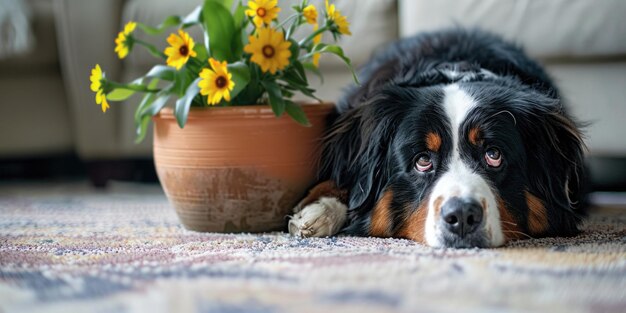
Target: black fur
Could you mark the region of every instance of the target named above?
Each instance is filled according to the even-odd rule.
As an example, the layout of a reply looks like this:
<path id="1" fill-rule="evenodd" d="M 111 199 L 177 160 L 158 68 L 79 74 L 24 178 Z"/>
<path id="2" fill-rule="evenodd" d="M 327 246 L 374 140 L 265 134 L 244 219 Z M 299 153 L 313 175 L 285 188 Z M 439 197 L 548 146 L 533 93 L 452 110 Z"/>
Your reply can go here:
<path id="1" fill-rule="evenodd" d="M 524 195 L 525 189 L 543 201 L 548 209 L 549 228 L 543 235 L 574 235 L 584 214 L 582 209 L 583 153 L 584 146 L 578 125 L 565 111 L 558 90 L 539 64 L 527 57 L 520 48 L 494 35 L 476 30 L 453 29 L 423 34 L 397 42 L 373 58 L 360 73 L 362 85 L 349 90 L 338 105 L 338 116 L 328 131 L 325 140 L 319 175 L 320 181 L 333 180 L 341 188 L 349 191 L 349 218 L 345 231 L 350 234 L 368 235 L 371 211 L 385 190 L 393 190 L 393 229 L 398 230 L 408 213 L 406 207 L 417 207 L 447 165 L 444 156 L 451 148 L 451 129 L 441 106 L 444 86 L 455 82 L 480 103 L 468 116 L 462 127 L 465 134 L 472 125 L 480 124 L 484 129 L 485 146 L 477 148 L 468 144 L 460 148 L 465 160 L 472 160 L 475 171 L 488 178 L 509 209 L 511 215 L 522 224 L 528 219 L 528 209 Z M 423 139 L 430 130 L 444 135 L 440 156 L 433 155 L 434 170 L 426 175 L 418 175 L 413 167 L 416 154 L 425 150 Z M 499 170 L 488 170 L 481 162 L 486 145 L 497 145 L 506 155 L 505 164 Z M 468 77 L 448 77 L 444 71 L 452 66 L 464 66 Z M 496 77 L 480 74 L 480 68 L 492 72 Z"/>

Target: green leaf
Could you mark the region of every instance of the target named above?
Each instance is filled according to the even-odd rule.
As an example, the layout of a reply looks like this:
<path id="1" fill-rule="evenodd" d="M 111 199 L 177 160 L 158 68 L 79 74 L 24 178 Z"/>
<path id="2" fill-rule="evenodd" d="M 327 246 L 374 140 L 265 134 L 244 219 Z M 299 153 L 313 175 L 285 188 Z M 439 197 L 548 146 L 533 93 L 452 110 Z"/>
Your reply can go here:
<path id="1" fill-rule="evenodd" d="M 293 64 L 298 58 L 299 57 L 300 47 L 298 43 L 294 40 L 292 39 L 287 40 L 291 43 L 291 44 L 289 48 L 291 55 L 289 61 L 289 63 Z"/>
<path id="2" fill-rule="evenodd" d="M 181 22 L 181 18 L 178 16 L 168 16 L 162 23 L 156 27 L 149 26 L 139 22 L 137 22 L 137 26 L 138 26 L 146 33 L 150 35 L 156 35 L 160 34 L 166 29 L 170 27 L 179 25 Z"/>
<path id="3" fill-rule="evenodd" d="M 173 81 L 175 78 L 176 72 L 175 68 L 163 65 L 155 65 L 144 77 L 157 78 L 168 81 Z"/>
<path id="4" fill-rule="evenodd" d="M 151 120 L 151 116 L 144 116 L 137 125 L 137 129 L 136 130 L 137 136 L 134 143 L 138 144 L 142 142 L 145 138 L 147 131 L 148 126 Z"/>
<path id="5" fill-rule="evenodd" d="M 134 119 L 136 124 L 139 124 L 141 120 L 141 113 L 146 107 L 150 105 L 156 96 L 156 94 L 152 93 L 150 93 L 145 95 L 140 103 L 140 104 L 135 111 L 135 114 Z M 153 78 L 148 85 L 148 88 L 153 89 L 157 87 L 160 80 L 159 78 Z"/>
<path id="6" fill-rule="evenodd" d="M 308 83 L 304 78 L 300 76 L 294 68 L 292 68 L 287 71 L 284 72 L 283 77 L 281 77 L 281 79 L 291 84 L 296 85 L 303 86 L 307 87 Z"/>
<path id="7" fill-rule="evenodd" d="M 233 59 L 241 59 L 241 58 L 243 54 L 244 44 L 242 39 L 244 35 L 244 31 L 240 30 L 237 30 L 234 34 L 233 38 L 232 39 L 232 51 Z"/>
<path id="8" fill-rule="evenodd" d="M 243 53 L 244 43 L 243 39 L 244 39 L 246 35 L 245 30 L 246 21 L 245 16 L 245 11 L 246 7 L 239 3 L 233 15 L 234 24 L 235 28 L 234 33 L 232 40 L 232 44 L 233 58 L 238 60 L 239 58 L 240 60 Z"/>
<path id="9" fill-rule="evenodd" d="M 232 75 L 232 79 L 235 84 L 234 88 L 230 93 L 231 99 L 235 97 L 247 86 L 250 81 L 250 71 L 248 66 L 244 62 L 240 61 L 235 63 L 229 64 L 227 65 L 228 70 Z"/>
<path id="10" fill-rule="evenodd" d="M 118 88 L 114 89 L 106 95 L 106 99 L 112 101 L 121 101 L 125 100 L 134 94 L 136 92 L 133 90 L 125 89 L 121 88 Z"/>
<path id="11" fill-rule="evenodd" d="M 279 117 L 284 113 L 285 109 L 285 104 L 280 87 L 276 82 L 272 81 L 262 81 L 261 83 L 267 92 L 269 97 L 270 104 L 275 115 Z"/>
<path id="12" fill-rule="evenodd" d="M 303 67 L 307 70 L 315 74 L 319 78 L 321 83 L 323 84 L 324 80 L 323 76 L 321 72 L 317 66 L 310 62 L 305 62 L 307 63 L 302 63 Z"/>
<path id="13" fill-rule="evenodd" d="M 180 97 L 182 97 L 183 96 L 191 81 L 191 79 L 189 71 L 185 65 L 184 67 L 183 67 L 179 70 L 175 72 L 174 79 L 174 84 L 172 90 L 174 92 Z"/>
<path id="14" fill-rule="evenodd" d="M 171 95 L 169 94 L 161 93 L 157 93 L 155 97 L 156 98 L 150 105 L 146 107 L 140 112 L 140 116 L 143 118 L 145 116 L 152 116 L 157 114 L 165 105 L 169 99 Z"/>
<path id="15" fill-rule="evenodd" d="M 297 89 L 305 95 L 320 102 L 322 102 L 322 100 L 315 96 L 315 90 L 311 88 L 305 87 L 301 87 Z"/>
<path id="16" fill-rule="evenodd" d="M 303 94 L 317 100 L 322 101 L 314 95 L 315 90 L 309 87 L 306 79 L 306 75 L 303 77 L 301 77 L 301 70 L 303 73 L 304 69 L 300 63 L 296 61 L 295 66 L 284 72 L 283 76 L 278 79 L 288 84 L 283 86 L 284 89 L 297 90 Z M 302 67 L 299 71 L 298 65 Z"/>
<path id="17" fill-rule="evenodd" d="M 166 57 L 167 56 L 163 52 L 159 50 L 155 47 L 151 45 L 143 45 L 143 47 L 147 49 L 150 54 L 155 57 L 161 59 L 165 59 Z"/>
<path id="18" fill-rule="evenodd" d="M 286 102 L 285 100 L 286 107 L 286 111 L 291 118 L 300 124 L 307 127 L 310 127 L 311 125 L 302 107 L 289 100 L 287 100 Z"/>
<path id="19" fill-rule="evenodd" d="M 233 15 L 234 24 L 236 29 L 242 29 L 246 20 L 246 18 L 245 11 L 247 7 L 242 5 L 241 2 L 239 2 L 235 11 Z"/>
<path id="20" fill-rule="evenodd" d="M 202 6 L 197 6 L 193 11 L 182 19 L 182 28 L 187 28 L 196 24 L 201 23 L 202 17 Z"/>
<path id="21" fill-rule="evenodd" d="M 165 105 L 170 98 L 170 94 L 167 94 L 164 90 L 156 94 L 147 94 L 142 101 L 136 112 L 135 119 L 137 137 L 135 141 L 137 143 L 141 142 L 145 137 L 147 128 L 152 116 L 157 114 Z"/>
<path id="22" fill-rule="evenodd" d="M 195 96 L 199 93 L 200 89 L 198 83 L 202 78 L 198 77 L 189 85 L 183 97 L 177 100 L 175 108 L 175 114 L 178 124 L 180 128 L 184 128 L 187 120 L 190 107 L 193 100 Z"/>
<path id="23" fill-rule="evenodd" d="M 170 97 L 168 94 L 158 97 L 153 94 L 151 94 L 146 103 L 148 105 L 140 112 L 138 121 L 135 121 L 135 125 L 137 126 L 137 137 L 134 141 L 138 143 L 142 141 L 146 136 L 146 131 L 151 118 L 155 115 L 160 112 L 162 108 L 166 105 Z"/>
<path id="24" fill-rule="evenodd" d="M 203 45 L 198 45 L 197 43 L 194 47 L 194 50 L 197 54 L 196 58 L 202 62 L 202 63 L 206 63 L 206 62 L 208 59 L 208 53 L 206 49 Z"/>
<path id="25" fill-rule="evenodd" d="M 311 57 L 316 53 L 329 53 L 333 54 L 337 56 L 344 61 L 350 70 L 352 74 L 354 82 L 358 85 L 360 84 L 349 58 L 345 56 L 342 48 L 336 45 L 328 45 L 323 43 L 319 43 L 312 47 L 311 51 L 300 58 L 300 60 L 305 60 Z"/>
<path id="26" fill-rule="evenodd" d="M 213 0 L 206 0 L 204 4 L 202 12 L 204 27 L 209 39 L 209 49 L 211 56 L 218 60 L 233 61 L 231 47 L 233 35 L 234 37 L 235 27 L 233 17 L 228 9 L 222 4 Z"/>
<path id="27" fill-rule="evenodd" d="M 293 62 L 293 67 L 301 79 L 308 85 L 308 81 L 307 76 L 305 72 L 305 69 L 302 63 L 298 61 L 294 61 L 296 62 Z"/>
<path id="28" fill-rule="evenodd" d="M 233 6 L 234 0 L 209 0 L 207 1 L 212 1 L 217 3 L 223 6 L 230 11 L 230 10 Z"/>
<path id="29" fill-rule="evenodd" d="M 133 85 L 142 85 L 143 83 L 143 79 L 144 81 L 145 77 L 140 77 L 134 80 L 129 84 Z"/>

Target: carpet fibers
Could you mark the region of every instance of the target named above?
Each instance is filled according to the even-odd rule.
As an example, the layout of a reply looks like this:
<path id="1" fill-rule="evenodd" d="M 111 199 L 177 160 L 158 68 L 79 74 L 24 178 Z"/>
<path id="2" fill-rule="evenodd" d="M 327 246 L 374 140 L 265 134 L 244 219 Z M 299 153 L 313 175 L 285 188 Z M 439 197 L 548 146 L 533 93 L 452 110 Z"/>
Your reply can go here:
<path id="1" fill-rule="evenodd" d="M 626 312 L 626 213 L 618 210 L 602 210 L 592 214 L 581 235 L 571 238 L 549 238 L 518 241 L 498 249 L 432 249 L 407 240 L 345 237 L 310 239 L 294 238 L 282 233 L 260 234 L 230 234 L 198 233 L 184 230 L 158 187 L 117 184 L 106 191 L 94 191 L 76 184 L 0 186 L 0 312 L 268 312 L 526 312 Z"/>

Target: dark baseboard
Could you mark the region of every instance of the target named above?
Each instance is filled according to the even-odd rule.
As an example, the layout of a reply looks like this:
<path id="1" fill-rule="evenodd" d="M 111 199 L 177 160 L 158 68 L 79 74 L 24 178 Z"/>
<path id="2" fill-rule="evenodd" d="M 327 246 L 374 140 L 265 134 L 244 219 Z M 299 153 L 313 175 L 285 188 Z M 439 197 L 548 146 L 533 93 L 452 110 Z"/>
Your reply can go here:
<path id="1" fill-rule="evenodd" d="M 55 155 L 22 157 L 16 158 L 0 158 L 0 180 L 4 181 L 19 180 L 62 179 L 73 179 L 85 176 L 85 165 L 75 154 L 56 154 Z"/>
<path id="2" fill-rule="evenodd" d="M 108 181 L 112 180 L 116 180 L 138 182 L 158 182 L 158 178 L 156 172 L 153 161 L 152 159 L 125 159 L 123 160 L 106 160 L 88 161 L 86 164 L 87 174 L 92 184 L 97 187 L 105 187 Z"/>
<path id="3" fill-rule="evenodd" d="M 590 171 L 590 178 L 593 190 L 598 191 L 626 191 L 626 157 L 598 157 L 594 156 L 587 159 L 587 163 Z"/>
<path id="4" fill-rule="evenodd" d="M 114 180 L 137 182 L 158 182 L 158 180 L 152 159 L 93 160 L 84 161 L 74 154 L 62 154 L 45 156 L 14 158 L 6 158 L 0 159 L 0 181 L 4 183 L 13 181 L 46 180 L 65 180 L 88 179 L 95 187 L 105 187 L 109 181 Z"/>

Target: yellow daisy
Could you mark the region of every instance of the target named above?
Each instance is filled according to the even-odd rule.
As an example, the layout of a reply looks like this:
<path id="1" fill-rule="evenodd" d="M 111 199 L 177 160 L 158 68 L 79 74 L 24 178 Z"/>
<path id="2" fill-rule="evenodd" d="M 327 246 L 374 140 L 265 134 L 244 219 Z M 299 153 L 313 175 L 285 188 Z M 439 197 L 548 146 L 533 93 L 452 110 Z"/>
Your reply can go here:
<path id="1" fill-rule="evenodd" d="M 303 15 L 308 23 L 313 25 L 317 25 L 317 20 L 318 14 L 316 9 L 314 5 L 309 5 L 303 9 Z"/>
<path id="2" fill-rule="evenodd" d="M 220 63 L 220 62 L 210 57 L 209 62 L 212 69 L 204 68 L 199 75 L 203 79 L 197 84 L 200 89 L 200 93 L 207 96 L 207 103 L 210 105 L 218 104 L 223 98 L 227 101 L 231 101 L 230 93 L 233 89 L 235 84 L 232 80 L 232 74 L 228 72 L 226 61 Z"/>
<path id="3" fill-rule="evenodd" d="M 193 39 L 189 35 L 189 34 L 182 30 L 179 30 L 179 35 L 172 34 L 167 38 L 167 42 L 171 45 L 167 47 L 164 52 L 168 57 L 166 61 L 167 65 L 174 67 L 178 70 L 187 62 L 190 57 L 195 57 L 198 55 L 194 50 L 195 43 Z"/>
<path id="4" fill-rule="evenodd" d="M 253 17 L 253 22 L 256 26 L 258 28 L 263 26 L 263 24 L 269 25 L 272 21 L 278 17 L 278 13 L 282 10 L 277 6 L 277 0 L 250 0 L 248 3 L 248 10 L 246 10 L 246 14 L 251 17 Z"/>
<path id="5" fill-rule="evenodd" d="M 317 67 L 319 67 L 319 61 L 321 54 L 319 53 L 314 53 L 312 57 L 312 63 Z M 313 44 L 315 45 L 320 43 L 322 38 L 322 34 L 320 33 L 313 38 Z M 314 31 L 314 32 L 318 30 L 318 26 L 316 25 L 315 24 Z"/>
<path id="6" fill-rule="evenodd" d="M 99 65 L 97 63 L 94 69 L 92 69 L 90 78 L 91 84 L 91 90 L 97 93 L 95 99 L 97 104 L 101 105 L 102 111 L 105 112 L 110 107 L 106 99 L 106 95 L 104 94 L 102 80 L 104 79 L 104 75 Z"/>
<path id="7" fill-rule="evenodd" d="M 129 40 L 129 37 L 136 27 L 136 23 L 131 21 L 126 24 L 123 31 L 119 32 L 118 36 L 115 40 L 116 47 L 114 51 L 115 51 L 120 59 L 124 59 L 128 54 L 132 44 L 132 39 Z"/>
<path id="8" fill-rule="evenodd" d="M 275 74 L 277 70 L 281 70 L 289 64 L 289 59 L 291 55 L 289 48 L 291 46 L 291 42 L 284 40 L 284 34 L 280 31 L 276 31 L 269 28 L 259 28 L 257 32 L 256 36 L 249 36 L 249 43 L 244 47 L 244 51 L 252 55 L 251 57 L 251 61 L 259 65 L 264 73 L 268 71 L 272 74 Z"/>
<path id="9" fill-rule="evenodd" d="M 338 28 L 339 33 L 346 35 L 351 35 L 349 28 L 349 23 L 345 16 L 341 15 L 340 11 L 336 9 L 334 4 L 330 5 L 329 4 L 328 0 L 326 0 L 325 4 L 326 6 L 327 18 L 332 21 Z"/>

